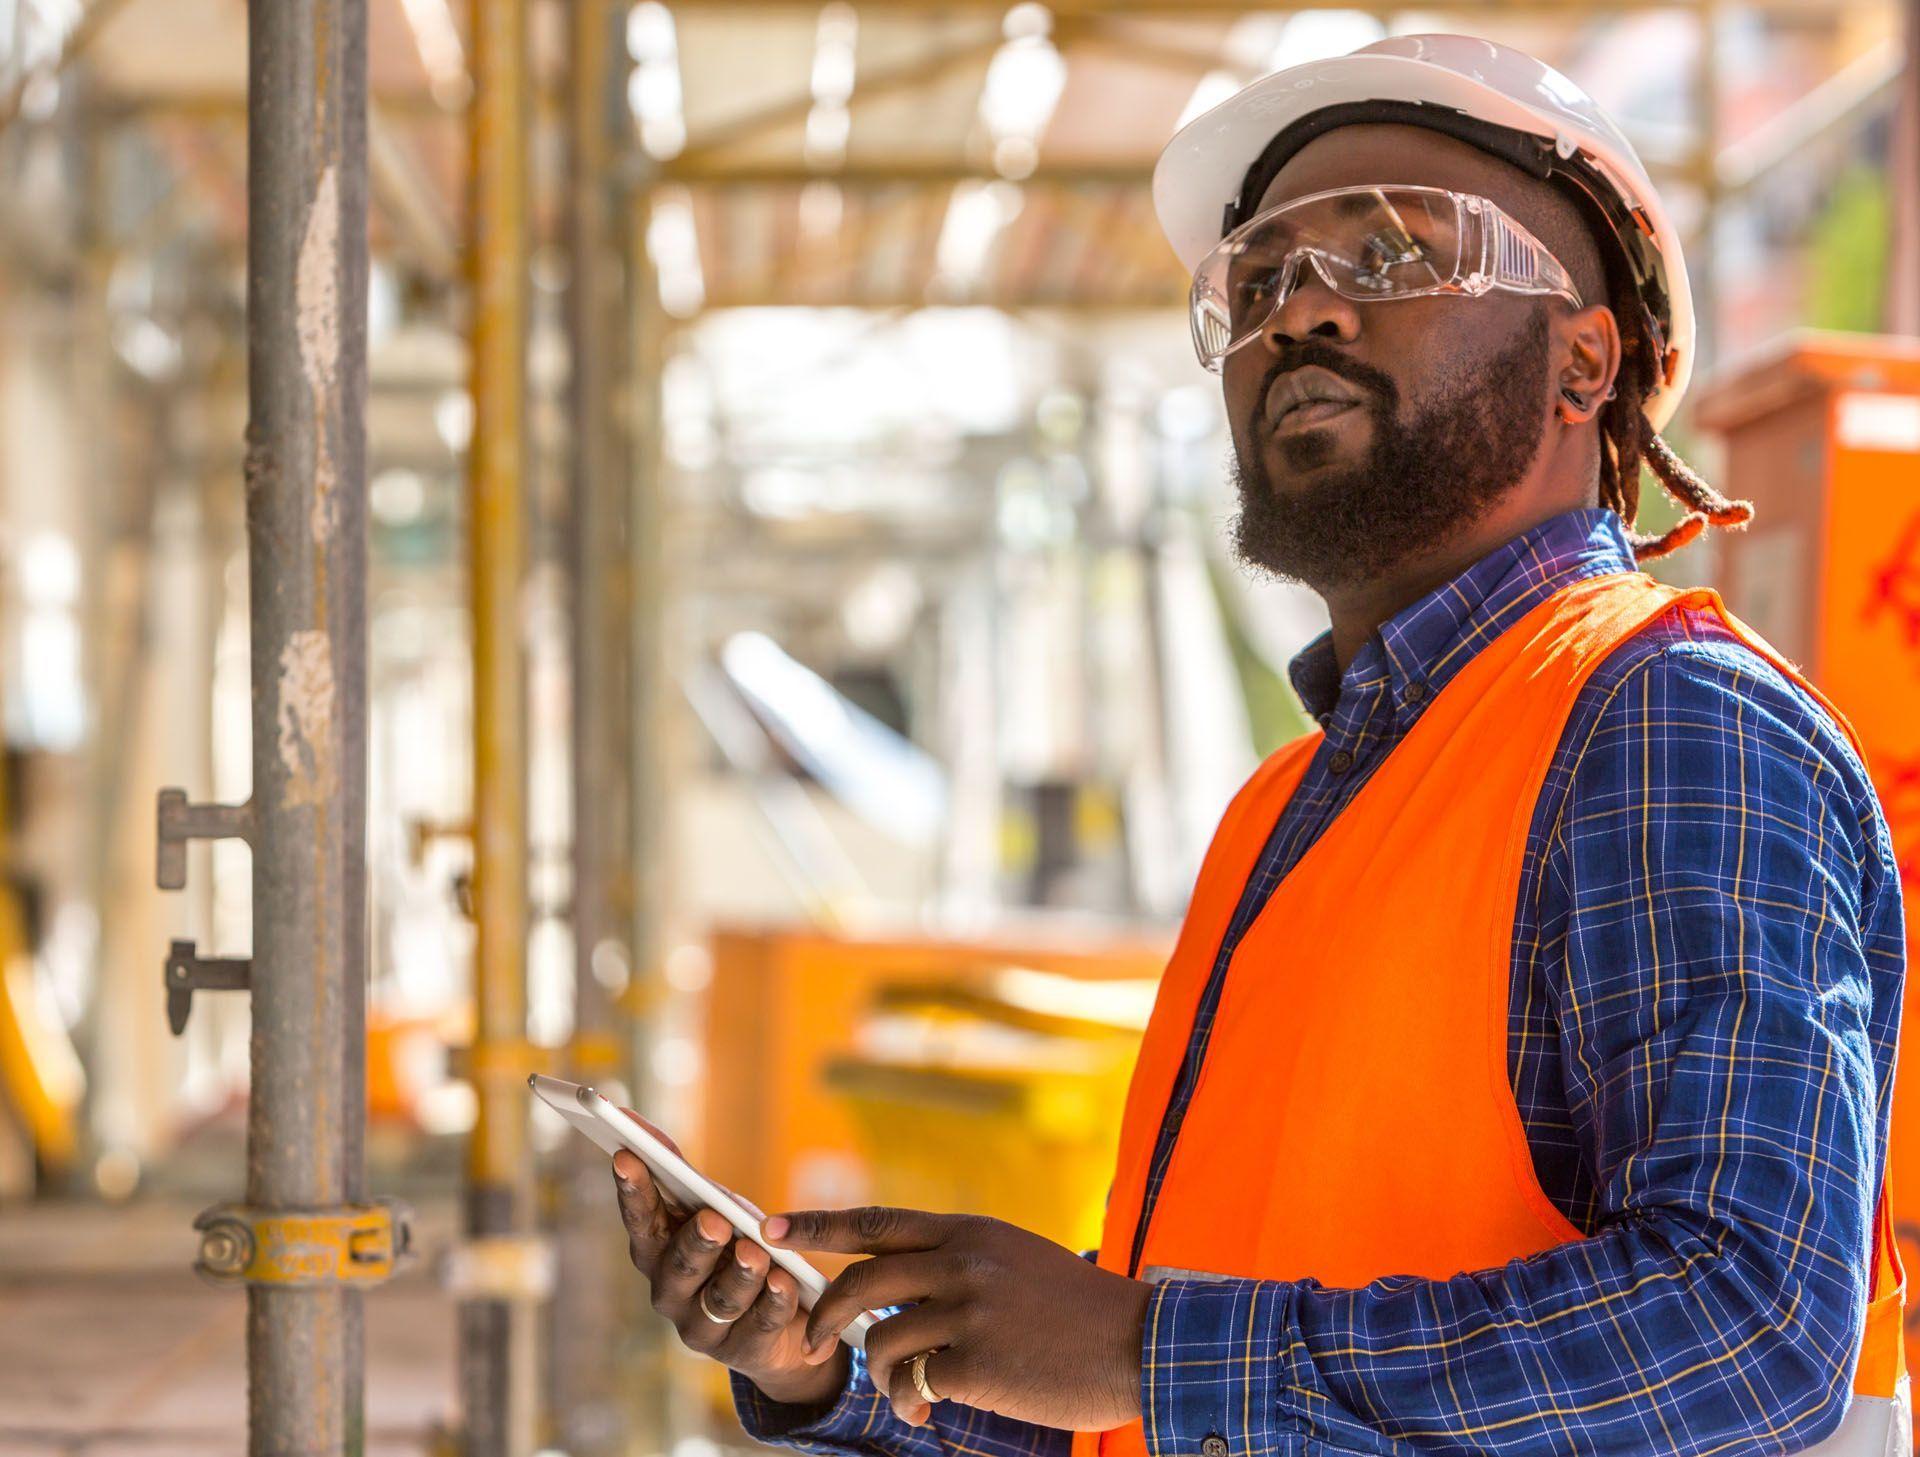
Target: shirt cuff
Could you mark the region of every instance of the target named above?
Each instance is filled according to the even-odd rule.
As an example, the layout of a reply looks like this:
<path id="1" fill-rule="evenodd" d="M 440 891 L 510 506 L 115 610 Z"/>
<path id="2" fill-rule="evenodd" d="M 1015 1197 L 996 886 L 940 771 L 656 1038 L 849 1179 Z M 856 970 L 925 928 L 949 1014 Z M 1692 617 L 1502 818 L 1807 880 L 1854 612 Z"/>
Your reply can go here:
<path id="1" fill-rule="evenodd" d="M 1281 1396 L 1286 1387 L 1284 1334 L 1290 1284 L 1243 1279 L 1173 1280 L 1157 1283 L 1149 1299 L 1143 1338 L 1141 1398 L 1146 1445 L 1151 1457 L 1263 1457 L 1302 1450 L 1301 1428 L 1281 1415 Z"/>
<path id="2" fill-rule="evenodd" d="M 852 1351 L 848 1381 L 831 1403 L 814 1406 L 792 1405 L 768 1399 L 751 1381 L 736 1372 L 730 1374 L 736 1412 L 746 1434 L 758 1442 L 812 1452 L 840 1452 L 862 1443 L 886 1423 L 898 1421 L 889 1403 L 869 1380 L 864 1353 Z"/>

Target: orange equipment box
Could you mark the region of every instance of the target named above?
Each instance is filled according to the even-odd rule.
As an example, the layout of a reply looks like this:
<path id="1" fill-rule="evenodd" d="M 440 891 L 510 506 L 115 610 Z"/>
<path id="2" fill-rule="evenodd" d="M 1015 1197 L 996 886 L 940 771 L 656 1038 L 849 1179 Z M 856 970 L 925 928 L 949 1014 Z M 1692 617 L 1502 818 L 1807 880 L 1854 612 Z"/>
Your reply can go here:
<path id="1" fill-rule="evenodd" d="M 1888 814 L 1909 907 L 1910 965 L 1916 945 L 1915 887 L 1920 887 L 1920 339 L 1796 332 L 1750 363 L 1734 365 L 1696 405 L 1696 421 L 1727 441 L 1724 489 L 1756 503 L 1752 529 L 1721 537 L 1717 582 L 1733 609 L 1797 665 L 1847 714 L 1866 748 L 1868 766 Z M 1911 1014 L 1920 995 L 1910 972 L 1893 1124 L 1892 1201 L 1907 1269 L 1920 1269 L 1920 1043 Z M 1920 1364 L 1920 1306 L 1909 1297 L 1908 1365 Z"/>
<path id="2" fill-rule="evenodd" d="M 769 1209 L 838 1206 L 870 1200 L 873 1185 L 860 1132 L 846 1101 L 826 1083 L 827 1065 L 850 1051 L 852 1034 L 883 986 L 951 981 L 967 972 L 1012 965 L 1096 980 L 1159 977 L 1170 950 L 1171 936 L 1102 937 L 1091 932 L 1070 940 L 995 941 L 856 938 L 812 930 L 721 928 L 711 938 L 713 972 L 707 1008 L 703 1168 Z"/>

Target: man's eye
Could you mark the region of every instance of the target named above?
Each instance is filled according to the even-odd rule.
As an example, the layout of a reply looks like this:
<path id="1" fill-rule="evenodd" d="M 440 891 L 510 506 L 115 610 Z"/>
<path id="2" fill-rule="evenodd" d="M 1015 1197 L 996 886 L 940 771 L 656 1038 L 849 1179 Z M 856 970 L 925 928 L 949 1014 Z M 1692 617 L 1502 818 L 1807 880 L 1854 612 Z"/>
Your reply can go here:
<path id="1" fill-rule="evenodd" d="M 1243 297 L 1252 300 L 1269 298 L 1277 291 L 1281 270 L 1274 267 L 1250 267 L 1243 273 L 1240 285 L 1240 291 Z"/>

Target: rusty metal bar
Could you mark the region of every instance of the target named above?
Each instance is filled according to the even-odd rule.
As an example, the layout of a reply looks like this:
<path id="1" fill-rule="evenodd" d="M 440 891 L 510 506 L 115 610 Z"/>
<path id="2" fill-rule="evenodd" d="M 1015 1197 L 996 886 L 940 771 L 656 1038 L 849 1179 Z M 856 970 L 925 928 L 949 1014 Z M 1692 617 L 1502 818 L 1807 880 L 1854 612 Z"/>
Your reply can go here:
<path id="1" fill-rule="evenodd" d="M 466 1162 L 466 1228 L 484 1268 L 528 1269 L 531 1261 L 503 1254 L 528 1238 L 532 1213 L 532 1163 L 526 1090 L 526 769 L 525 668 L 519 618 L 524 562 L 527 393 L 525 371 L 528 277 L 528 0 L 472 0 L 471 22 L 469 269 L 471 278 L 471 385 L 475 424 L 470 448 L 468 517 L 473 667 L 474 765 L 475 1042 L 467 1066 L 478 1104 Z M 519 1457 L 531 1448 L 535 1399 L 527 1290 L 508 1283 L 466 1289 L 460 1311 L 460 1378 L 467 1457 Z"/>
<path id="2" fill-rule="evenodd" d="M 366 0 L 253 0 L 249 6 L 248 319 L 249 414 L 245 473 L 250 578 L 253 763 L 253 963 L 247 1205 L 263 1211 L 332 1209 L 364 1203 L 365 1048 L 366 526 L 365 440 L 367 277 Z M 361 1293 L 339 1283 L 300 1287 L 248 1285 L 249 1444 L 252 1454 L 358 1454 L 363 1444 Z"/>
<path id="3" fill-rule="evenodd" d="M 626 930 L 618 918 L 616 880 L 626 834 L 623 791 L 628 757 L 620 752 L 630 634 L 617 572 L 625 545 L 620 473 L 615 470 L 612 335 L 621 315 L 619 260 L 611 254 L 612 140 L 626 130 L 621 7 L 604 0 L 574 0 L 569 13 L 568 177 L 570 492 L 566 565 L 571 642 L 574 986 L 574 1031 L 566 1056 L 572 1078 L 592 1085 L 626 1080 L 614 998 L 630 962 Z M 605 1157 L 583 1139 L 566 1142 L 558 1171 L 555 1285 L 549 1320 L 548 1407 L 554 1445 L 576 1457 L 608 1457 L 624 1447 L 614 1356 L 619 1347 L 621 1228 L 613 1217 Z"/>

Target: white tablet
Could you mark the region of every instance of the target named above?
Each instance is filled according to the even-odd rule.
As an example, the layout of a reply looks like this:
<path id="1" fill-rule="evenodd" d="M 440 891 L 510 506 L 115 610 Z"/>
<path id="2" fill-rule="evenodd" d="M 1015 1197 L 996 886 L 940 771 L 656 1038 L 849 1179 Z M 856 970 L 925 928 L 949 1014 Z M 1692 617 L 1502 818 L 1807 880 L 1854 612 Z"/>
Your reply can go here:
<path id="1" fill-rule="evenodd" d="M 759 1218 L 726 1189 L 704 1176 L 631 1116 L 589 1087 L 534 1073 L 528 1082 L 536 1096 L 609 1155 L 624 1147 L 641 1159 L 667 1194 L 690 1211 L 709 1207 L 726 1219 L 737 1232 L 767 1250 L 773 1262 L 793 1276 L 799 1287 L 798 1304 L 809 1311 L 830 1282 L 822 1273 L 793 1251 L 768 1245 L 762 1235 Z M 854 1319 L 842 1332 L 840 1338 L 856 1350 L 863 1350 L 867 1332 L 880 1317 L 867 1311 Z"/>

